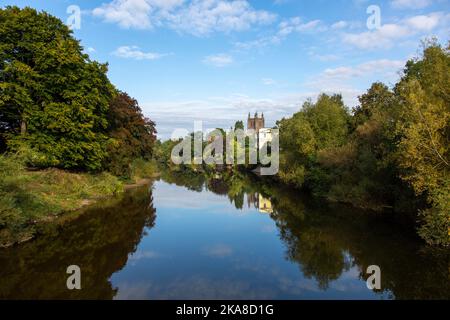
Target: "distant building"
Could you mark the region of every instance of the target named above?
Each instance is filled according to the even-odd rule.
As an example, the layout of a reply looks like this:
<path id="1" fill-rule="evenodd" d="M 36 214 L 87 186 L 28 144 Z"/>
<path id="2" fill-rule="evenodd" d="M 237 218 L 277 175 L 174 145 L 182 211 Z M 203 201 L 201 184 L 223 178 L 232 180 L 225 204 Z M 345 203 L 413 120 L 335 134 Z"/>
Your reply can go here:
<path id="1" fill-rule="evenodd" d="M 247 129 L 250 130 L 254 130 L 255 132 L 259 132 L 259 130 L 265 127 L 265 122 L 264 115 L 263 113 L 261 117 L 259 117 L 257 111 L 252 119 L 249 112 L 247 124 Z"/>
<path id="2" fill-rule="evenodd" d="M 271 128 L 266 128 L 265 125 L 265 120 L 263 112 L 260 118 L 257 111 L 252 119 L 249 112 L 247 124 L 247 130 L 253 130 L 256 132 L 257 136 L 258 149 L 259 149 L 263 148 L 265 144 L 272 142 L 272 134 L 273 132 Z"/>
<path id="3" fill-rule="evenodd" d="M 265 144 L 267 144 L 272 142 L 273 133 L 273 129 L 269 128 L 263 128 L 259 130 L 258 135 L 258 141 L 259 149 L 263 148 Z"/>

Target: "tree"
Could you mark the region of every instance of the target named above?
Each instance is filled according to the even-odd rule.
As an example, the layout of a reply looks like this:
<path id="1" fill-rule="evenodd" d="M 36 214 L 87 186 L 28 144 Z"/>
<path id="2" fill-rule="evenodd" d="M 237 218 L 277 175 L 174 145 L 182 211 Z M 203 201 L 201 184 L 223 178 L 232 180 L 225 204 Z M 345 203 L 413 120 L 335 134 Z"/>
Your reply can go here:
<path id="1" fill-rule="evenodd" d="M 320 149 L 339 146 L 344 144 L 348 135 L 348 127 L 349 117 L 348 112 L 343 102 L 341 95 L 332 95 L 320 94 L 316 103 L 306 102 L 303 107 L 304 113 L 316 137 L 317 143 L 317 147 Z"/>
<path id="2" fill-rule="evenodd" d="M 108 128 L 108 134 L 115 142 L 110 144 L 108 150 L 109 157 L 105 166 L 115 175 L 124 176 L 129 176 L 130 163 L 135 159 L 140 158 L 148 160 L 152 157 L 154 144 L 156 139 L 156 134 L 155 123 L 149 119 L 144 117 L 137 101 L 124 92 L 118 92 L 115 98 L 111 101 L 107 117 L 109 125 Z"/>
<path id="3" fill-rule="evenodd" d="M 298 187 L 302 187 L 305 180 L 306 171 L 306 167 L 311 160 L 311 157 L 314 156 L 317 149 L 317 143 L 315 135 L 310 124 L 302 111 L 300 111 L 291 118 L 282 120 L 277 123 L 280 133 L 280 167 L 279 178 L 284 182 Z"/>
<path id="4" fill-rule="evenodd" d="M 305 181 L 309 179 L 316 180 L 313 176 L 315 173 L 313 169 L 317 163 L 317 155 L 321 150 L 337 147 L 344 144 L 348 135 L 348 126 L 349 116 L 340 95 L 330 95 L 323 94 L 318 97 L 316 104 L 310 101 L 305 102 L 301 111 L 297 113 L 290 119 L 283 119 L 277 123 L 280 131 L 280 169 L 279 178 L 283 181 L 298 187 L 304 186 Z"/>
<path id="5" fill-rule="evenodd" d="M 244 125 L 243 121 L 236 121 L 235 126 L 234 124 L 234 129 L 235 131 L 241 129 L 239 130 L 244 130 L 245 128 L 244 129 Z"/>
<path id="6" fill-rule="evenodd" d="M 431 244 L 450 246 L 448 231 L 450 227 L 450 206 L 448 201 L 450 194 L 450 53 L 450 45 L 445 49 L 436 43 L 432 42 L 425 47 L 422 59 L 410 60 L 406 65 L 404 77 L 396 87 L 396 91 L 401 100 L 400 109 L 402 121 L 398 123 L 397 132 L 401 137 L 398 153 L 398 161 L 402 179 L 410 183 L 417 195 L 425 194 L 431 207 L 422 211 L 423 223 L 419 233 Z"/>
<path id="7" fill-rule="evenodd" d="M 107 65 L 91 61 L 82 48 L 78 40 L 74 39 L 71 31 L 62 21 L 46 13 L 27 8 L 9 7 L 0 10 L 0 131 L 9 148 L 14 150 L 24 145 L 32 150 L 30 161 L 33 166 L 55 166 L 64 168 L 98 170 L 107 156 L 107 114 L 109 103 L 114 94 L 114 89 L 107 77 Z"/>
<path id="8" fill-rule="evenodd" d="M 360 105 L 353 109 L 352 127 L 355 129 L 359 126 L 374 118 L 375 117 L 379 119 L 381 115 L 385 115 L 392 112 L 392 108 L 395 104 L 394 102 L 395 96 L 393 92 L 384 84 L 379 82 L 375 82 L 367 92 L 359 97 Z"/>

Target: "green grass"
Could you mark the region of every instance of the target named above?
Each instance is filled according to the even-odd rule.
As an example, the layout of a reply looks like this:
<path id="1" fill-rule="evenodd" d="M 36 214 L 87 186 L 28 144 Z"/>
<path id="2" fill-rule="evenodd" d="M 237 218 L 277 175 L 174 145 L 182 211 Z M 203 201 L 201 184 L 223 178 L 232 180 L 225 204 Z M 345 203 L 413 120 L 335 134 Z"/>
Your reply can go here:
<path id="1" fill-rule="evenodd" d="M 61 213 L 77 209 L 92 202 L 96 199 L 120 193 L 123 189 L 123 183 L 116 177 L 107 173 L 94 174 L 84 173 L 73 173 L 56 169 L 50 169 L 38 171 L 28 171 L 19 156 L 0 156 L 0 246 L 7 246 L 33 237 L 36 232 L 36 223 L 51 220 Z"/>
<path id="2" fill-rule="evenodd" d="M 156 175 L 159 171 L 157 162 L 153 160 L 150 161 L 142 159 L 137 159 L 132 162 L 131 167 L 131 176 L 128 182 L 134 183 L 138 183 L 139 181 L 143 179 L 147 179 L 155 177 Z"/>

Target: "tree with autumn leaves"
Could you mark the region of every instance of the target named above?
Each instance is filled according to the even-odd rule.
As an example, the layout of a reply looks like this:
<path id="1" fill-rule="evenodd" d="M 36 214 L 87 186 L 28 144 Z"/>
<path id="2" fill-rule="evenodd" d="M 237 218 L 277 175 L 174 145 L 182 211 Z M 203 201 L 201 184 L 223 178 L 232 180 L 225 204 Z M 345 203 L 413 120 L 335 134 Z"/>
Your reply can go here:
<path id="1" fill-rule="evenodd" d="M 124 92 L 119 92 L 111 102 L 107 116 L 108 124 L 108 134 L 114 141 L 109 145 L 107 150 L 109 155 L 105 166 L 109 171 L 118 176 L 130 176 L 130 165 L 134 159 L 141 158 L 145 160 L 151 160 L 153 153 L 153 149 L 156 139 L 155 123 L 148 118 L 144 117 L 137 101 Z"/>
<path id="2" fill-rule="evenodd" d="M 399 97 L 399 120 L 397 126 L 397 132 L 400 137 L 398 148 L 398 160 L 401 178 L 412 186 L 416 195 L 425 195 L 429 206 L 419 211 L 422 223 L 418 233 L 431 244 L 450 246 L 450 102 L 450 42 L 445 49 L 433 42 L 425 48 L 422 59 L 411 60 L 407 63 L 404 77 L 396 87 L 395 91 Z"/>
<path id="3" fill-rule="evenodd" d="M 107 76 L 107 65 L 93 61 L 84 53 L 79 41 L 74 38 L 72 32 L 61 20 L 44 12 L 39 12 L 31 8 L 6 7 L 0 10 L 0 147 L 3 151 L 8 150 L 12 152 L 22 151 L 30 166 L 96 171 L 110 169 L 118 175 L 121 169 L 126 170 L 125 161 L 130 161 L 136 157 L 148 158 L 155 139 L 155 127 L 153 122 L 144 118 L 136 101 L 114 88 Z"/>

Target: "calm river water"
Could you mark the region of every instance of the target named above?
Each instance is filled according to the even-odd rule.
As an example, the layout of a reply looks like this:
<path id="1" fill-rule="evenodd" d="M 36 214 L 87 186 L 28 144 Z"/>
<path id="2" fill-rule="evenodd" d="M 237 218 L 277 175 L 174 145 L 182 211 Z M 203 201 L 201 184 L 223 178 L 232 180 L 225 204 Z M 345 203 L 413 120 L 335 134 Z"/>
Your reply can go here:
<path id="1" fill-rule="evenodd" d="M 112 199 L 85 210 L 79 215 L 70 215 L 57 224 L 46 226 L 36 240 L 13 248 L 0 250 L 0 299 L 8 299 L 208 299 L 422 299 L 450 298 L 449 254 L 425 247 L 413 235 L 387 221 L 383 216 L 301 196 L 279 187 L 269 186 L 242 176 L 208 178 L 181 174 L 165 173 L 160 180 L 141 188 L 130 191 L 119 199 Z M 381 290 L 369 290 L 366 285 L 366 268 L 372 264 L 381 267 Z M 68 265 L 78 265 L 81 269 L 81 290 L 69 291 L 66 286 Z"/>

